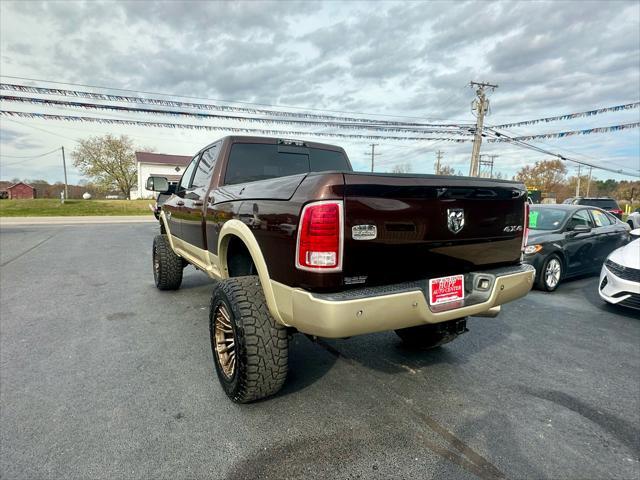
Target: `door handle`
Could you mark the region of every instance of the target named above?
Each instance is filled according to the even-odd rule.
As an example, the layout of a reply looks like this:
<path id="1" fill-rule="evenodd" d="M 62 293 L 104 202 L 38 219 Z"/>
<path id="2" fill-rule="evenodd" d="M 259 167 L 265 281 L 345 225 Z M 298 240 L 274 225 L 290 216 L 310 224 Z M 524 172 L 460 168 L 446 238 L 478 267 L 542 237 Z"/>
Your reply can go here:
<path id="1" fill-rule="evenodd" d="M 184 206 L 184 201 L 180 200 L 179 199 L 176 203 L 177 206 Z"/>

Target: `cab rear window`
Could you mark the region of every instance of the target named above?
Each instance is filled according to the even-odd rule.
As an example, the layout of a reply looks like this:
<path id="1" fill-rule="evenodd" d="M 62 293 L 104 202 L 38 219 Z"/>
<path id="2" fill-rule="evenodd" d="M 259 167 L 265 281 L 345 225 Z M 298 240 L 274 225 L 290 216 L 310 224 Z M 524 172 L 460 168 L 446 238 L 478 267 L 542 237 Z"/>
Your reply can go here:
<path id="1" fill-rule="evenodd" d="M 225 184 L 237 184 L 310 172 L 329 171 L 350 171 L 351 169 L 345 156 L 342 152 L 303 147 L 295 147 L 272 144 L 238 144 L 233 145 L 230 152 L 225 176 Z"/>

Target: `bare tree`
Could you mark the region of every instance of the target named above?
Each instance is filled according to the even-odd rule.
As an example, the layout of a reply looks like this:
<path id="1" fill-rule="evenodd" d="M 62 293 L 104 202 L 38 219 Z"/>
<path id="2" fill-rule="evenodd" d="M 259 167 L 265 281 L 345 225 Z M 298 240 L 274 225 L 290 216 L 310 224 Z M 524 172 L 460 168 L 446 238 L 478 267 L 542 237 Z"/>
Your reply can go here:
<path id="1" fill-rule="evenodd" d="M 118 138 L 111 135 L 106 135 L 101 137 L 93 137 L 80 141 L 79 145 L 72 153 L 74 164 L 84 175 L 90 177 L 95 184 L 106 190 L 118 190 L 127 198 L 129 198 L 131 189 L 137 184 L 137 176 L 135 160 L 135 152 L 133 141 L 128 137 L 123 135 Z"/>
<path id="2" fill-rule="evenodd" d="M 446 165 L 441 165 L 439 171 L 439 175 L 452 176 L 456 175 L 455 169 L 453 167 Z"/>
<path id="3" fill-rule="evenodd" d="M 392 169 L 392 173 L 409 173 L 413 170 L 412 169 L 411 165 L 408 163 L 403 163 L 405 164 L 400 164 L 394 165 Z"/>

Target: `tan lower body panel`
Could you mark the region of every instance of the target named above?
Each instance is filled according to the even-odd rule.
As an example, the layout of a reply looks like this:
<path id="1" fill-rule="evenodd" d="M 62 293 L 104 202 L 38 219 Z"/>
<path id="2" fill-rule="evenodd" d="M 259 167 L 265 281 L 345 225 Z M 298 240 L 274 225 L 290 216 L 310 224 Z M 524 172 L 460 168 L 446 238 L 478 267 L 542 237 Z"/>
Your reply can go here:
<path id="1" fill-rule="evenodd" d="M 221 279 L 218 257 L 210 252 L 196 247 L 184 241 L 179 238 L 169 234 L 170 243 L 174 252 L 185 259 L 190 263 L 203 271 L 213 279 Z"/>
<path id="2" fill-rule="evenodd" d="M 535 269 L 497 277 L 491 295 L 487 301 L 475 305 L 439 312 L 432 312 L 423 293 L 419 290 L 395 294 L 341 301 L 328 301 L 317 297 L 306 291 L 271 281 L 279 313 L 285 324 L 294 327 L 300 332 L 327 338 L 340 338 L 369 333 L 399 329 L 420 325 L 438 323 L 463 317 L 486 313 L 491 316 L 491 309 L 526 295 L 533 285 Z"/>

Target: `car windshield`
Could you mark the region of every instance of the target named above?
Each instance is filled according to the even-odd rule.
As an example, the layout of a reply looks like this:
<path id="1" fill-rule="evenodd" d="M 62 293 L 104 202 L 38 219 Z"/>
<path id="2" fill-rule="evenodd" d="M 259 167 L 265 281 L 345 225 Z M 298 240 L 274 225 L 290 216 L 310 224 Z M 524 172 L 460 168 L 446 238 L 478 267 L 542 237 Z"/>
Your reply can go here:
<path id="1" fill-rule="evenodd" d="M 533 230 L 556 230 L 563 224 L 569 212 L 565 210 L 551 208 L 537 207 L 531 209 L 529 213 L 529 228 Z"/>

